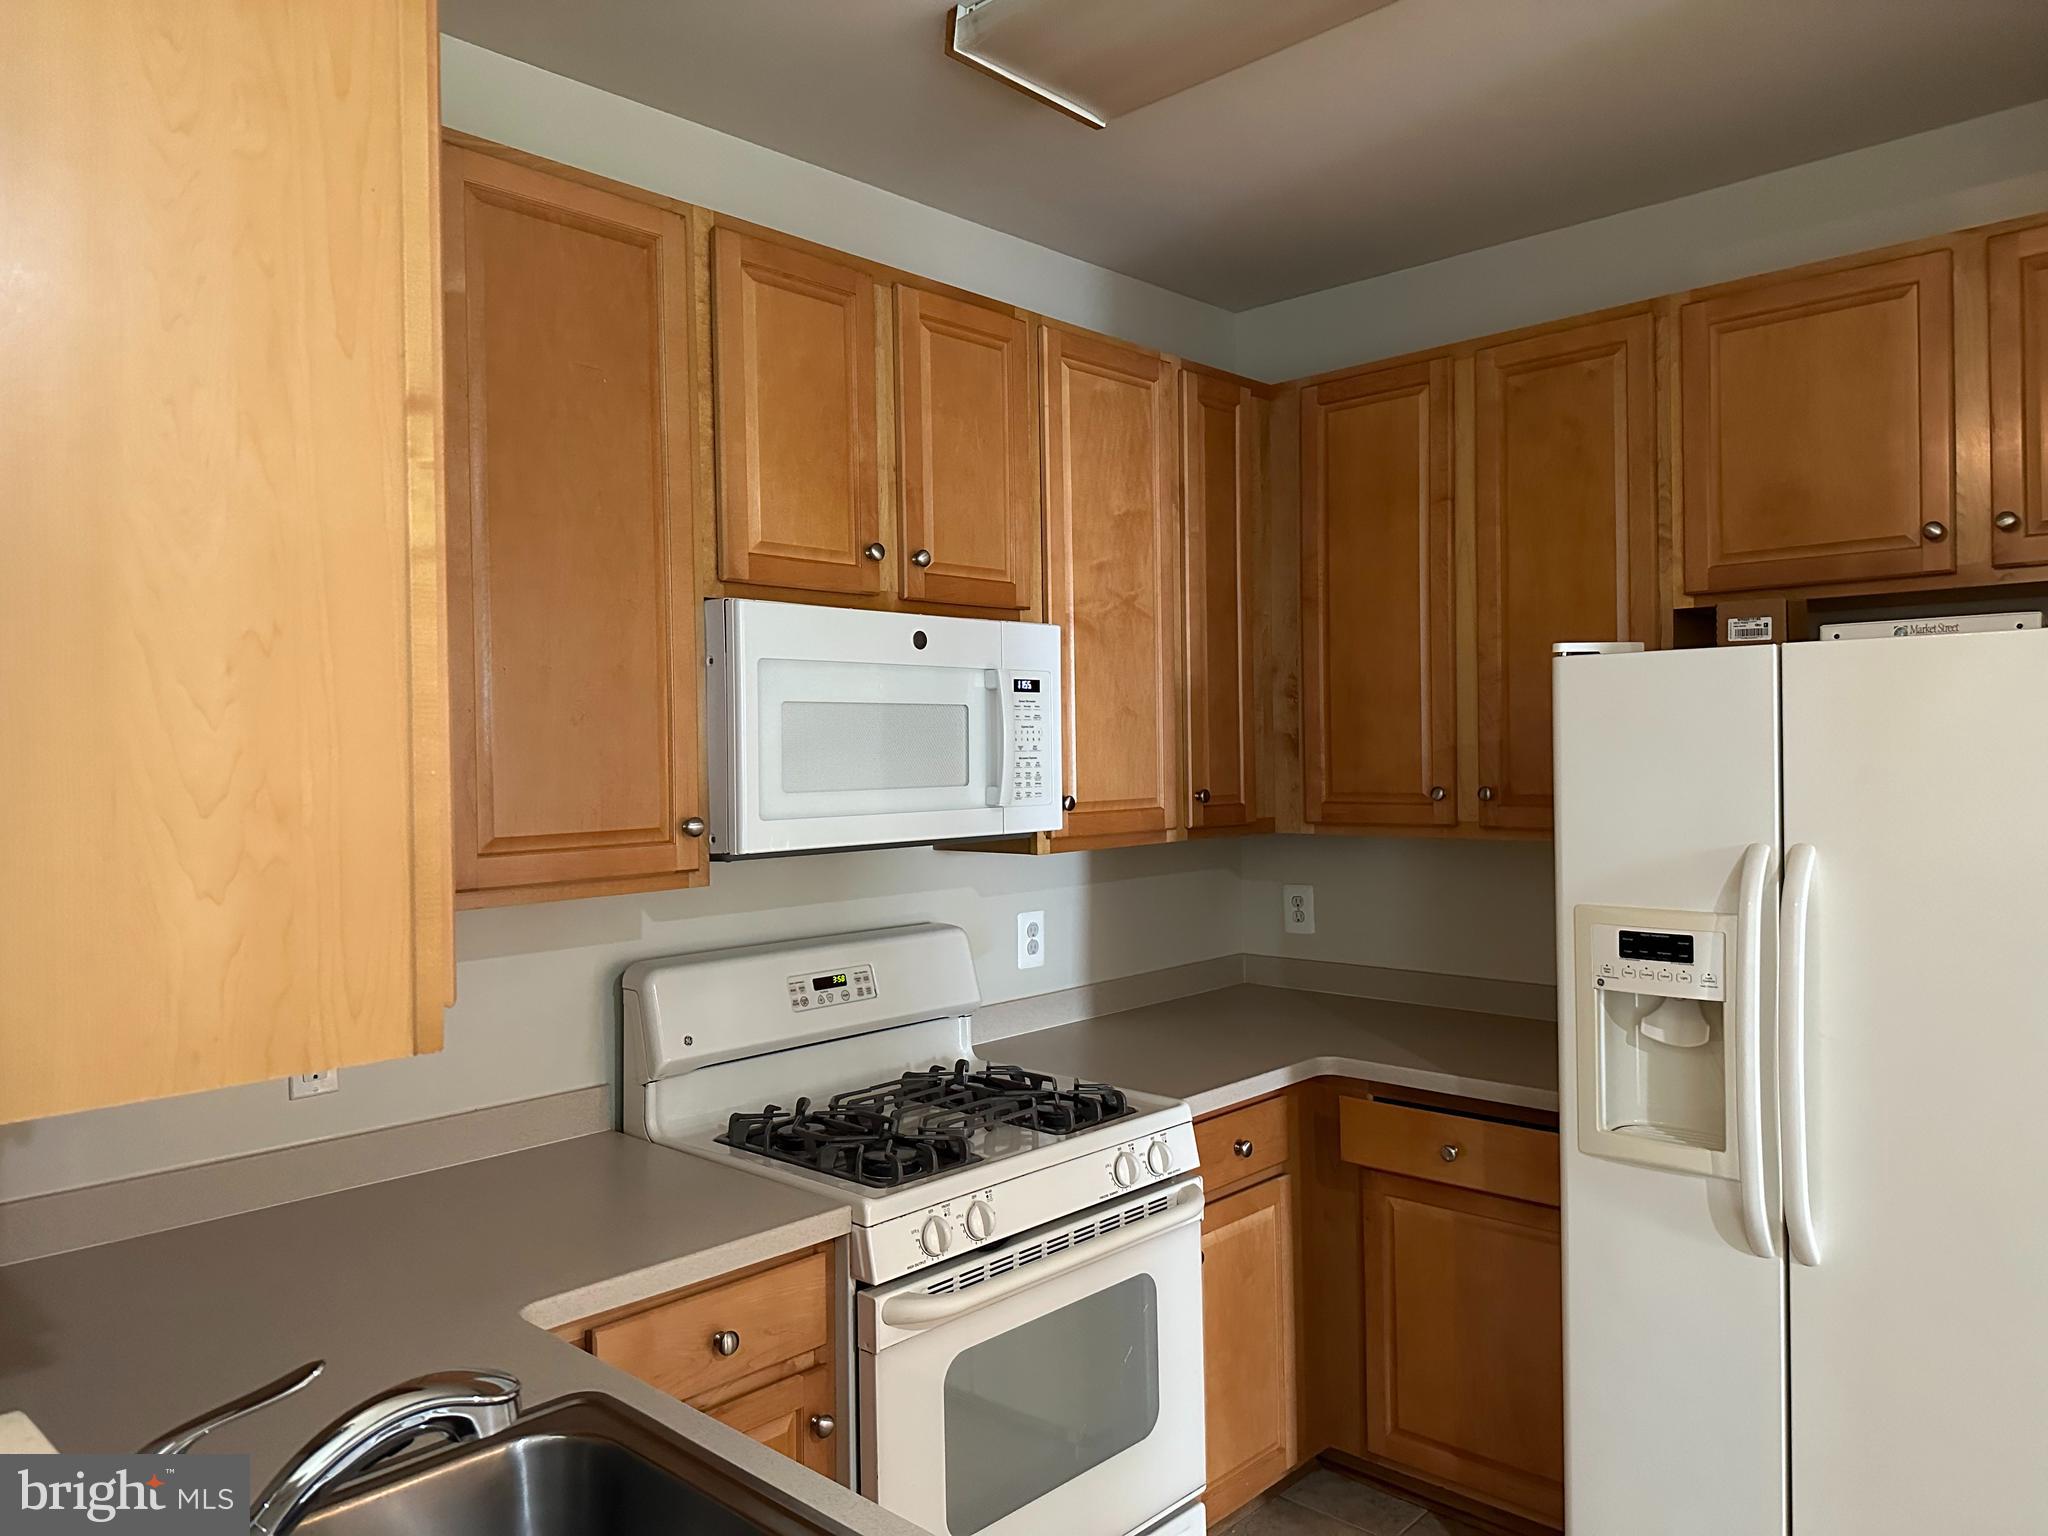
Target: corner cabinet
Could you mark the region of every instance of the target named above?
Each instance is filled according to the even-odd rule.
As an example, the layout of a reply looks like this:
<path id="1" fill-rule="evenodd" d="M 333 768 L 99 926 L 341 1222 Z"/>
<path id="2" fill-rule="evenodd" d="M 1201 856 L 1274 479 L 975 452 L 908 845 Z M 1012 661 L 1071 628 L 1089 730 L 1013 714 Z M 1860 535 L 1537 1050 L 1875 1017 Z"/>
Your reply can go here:
<path id="1" fill-rule="evenodd" d="M 0 711 L 13 730 L 0 762 L 0 978 L 0 1123 L 437 1050 L 453 983 L 448 853 L 436 224 L 438 30 L 429 0 L 374 0 L 308 7 L 187 0 L 170 8 L 20 0 L 8 6 L 0 127 L 8 170 L 0 256 L 6 284 L 0 459 L 7 467 L 7 562 L 0 580 Z"/>
<path id="2" fill-rule="evenodd" d="M 902 521 L 899 552 L 903 598 L 908 602 L 952 604 L 1014 613 L 1031 607 L 1038 574 L 1040 484 L 1037 430 L 1028 322 L 1019 314 L 906 284 L 896 285 L 896 297 Z"/>
<path id="3" fill-rule="evenodd" d="M 886 357 L 877 326 L 876 282 L 865 268 L 729 226 L 712 230 L 712 310 L 718 482 L 718 571 L 724 580 L 866 596 L 883 590 L 882 471 L 877 415 L 878 376 Z"/>
<path id="4" fill-rule="evenodd" d="M 1452 364 L 1446 357 L 1326 379 L 1303 390 L 1301 607 L 1304 816 L 1310 825 L 1373 827 L 1448 827 L 1458 821 L 1452 607 Z"/>
<path id="5" fill-rule="evenodd" d="M 1998 568 L 2048 565 L 2048 223 L 1995 235 L 1987 244 L 1991 392 L 1992 560 Z"/>
<path id="6" fill-rule="evenodd" d="M 1955 572 L 1953 255 L 1940 249 L 1889 260 L 1735 284 L 1694 297 L 1679 310 L 1685 590 L 1703 595 Z"/>
<path id="7" fill-rule="evenodd" d="M 700 635 L 693 572 L 688 237 L 680 214 L 505 157 L 451 143 L 444 171 L 449 480 L 450 666 L 455 778 L 455 880 L 468 902 L 695 883 L 705 871 L 705 841 L 686 830 L 702 812 Z"/>
<path id="8" fill-rule="evenodd" d="M 1055 844 L 1149 841 L 1181 831 L 1183 818 L 1180 516 L 1175 473 L 1174 363 L 1156 354 L 1050 324 L 1041 326 L 1046 495 L 1047 619 L 1064 631 L 1065 781 L 1072 804 Z"/>
<path id="9" fill-rule="evenodd" d="M 1560 641 L 1654 640 L 1656 620 L 1656 433 L 1652 318 L 1647 312 L 1547 331 L 1477 351 L 1474 364 L 1475 559 L 1477 687 L 1478 824 L 1490 828 L 1548 829 L 1552 822 L 1551 646 Z"/>
<path id="10" fill-rule="evenodd" d="M 1257 767 L 1263 715 L 1255 691 L 1255 619 L 1259 602 L 1265 401 L 1248 382 L 1183 364 L 1180 377 L 1181 480 L 1184 489 L 1188 696 L 1188 828 L 1198 831 L 1249 828 L 1263 816 Z"/>

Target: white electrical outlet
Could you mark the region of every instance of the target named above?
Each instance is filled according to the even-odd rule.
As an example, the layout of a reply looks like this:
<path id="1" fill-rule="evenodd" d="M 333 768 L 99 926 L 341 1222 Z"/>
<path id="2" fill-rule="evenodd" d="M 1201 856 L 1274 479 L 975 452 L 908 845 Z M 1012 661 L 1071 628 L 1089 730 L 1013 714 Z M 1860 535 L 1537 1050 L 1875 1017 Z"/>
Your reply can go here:
<path id="1" fill-rule="evenodd" d="M 288 1079 L 288 1093 L 290 1099 L 295 1100 L 328 1094 L 338 1090 L 338 1067 L 294 1075 Z"/>
<path id="2" fill-rule="evenodd" d="M 1017 920 L 1017 965 L 1019 969 L 1041 967 L 1045 962 L 1045 915 L 1043 911 L 1019 912 Z"/>
<path id="3" fill-rule="evenodd" d="M 1285 885 L 1282 890 L 1283 904 L 1283 929 L 1286 934 L 1306 935 L 1315 933 L 1314 888 L 1310 885 Z"/>

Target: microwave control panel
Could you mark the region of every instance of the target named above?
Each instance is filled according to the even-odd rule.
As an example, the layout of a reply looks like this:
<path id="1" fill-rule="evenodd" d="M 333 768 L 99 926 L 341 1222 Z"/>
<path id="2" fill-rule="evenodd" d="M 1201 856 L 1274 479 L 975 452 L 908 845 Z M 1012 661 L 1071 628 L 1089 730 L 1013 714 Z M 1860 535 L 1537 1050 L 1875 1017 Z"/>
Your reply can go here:
<path id="1" fill-rule="evenodd" d="M 874 999 L 878 995 L 871 965 L 856 965 L 846 970 L 817 975 L 793 975 L 786 978 L 789 1005 L 793 1012 L 807 1012 L 812 1009 Z"/>
<path id="2" fill-rule="evenodd" d="M 1058 771 L 1047 750 L 1049 680 L 1041 675 L 1010 673 L 1002 706 L 1009 712 L 1012 755 L 1007 771 L 1009 799 L 1012 804 L 1029 806 L 1050 803 L 1057 785 Z"/>

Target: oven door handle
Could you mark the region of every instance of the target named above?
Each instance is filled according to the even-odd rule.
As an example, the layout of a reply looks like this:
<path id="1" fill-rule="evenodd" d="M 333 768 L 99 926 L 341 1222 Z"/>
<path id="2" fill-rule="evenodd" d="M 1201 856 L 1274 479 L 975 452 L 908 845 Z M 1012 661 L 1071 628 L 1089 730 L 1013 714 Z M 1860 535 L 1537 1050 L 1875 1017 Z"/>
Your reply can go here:
<path id="1" fill-rule="evenodd" d="M 1191 1180 L 1176 1197 L 1173 1205 L 1159 1217 L 1146 1217 L 1105 1236 L 1089 1239 L 1054 1256 L 1018 1268 L 1000 1277 L 977 1284 L 965 1291 L 933 1295 L 907 1290 L 886 1298 L 875 1314 L 881 1323 L 899 1330 L 916 1331 L 935 1327 L 1089 1264 L 1157 1238 L 1201 1219 L 1205 1207 L 1201 1184 Z"/>

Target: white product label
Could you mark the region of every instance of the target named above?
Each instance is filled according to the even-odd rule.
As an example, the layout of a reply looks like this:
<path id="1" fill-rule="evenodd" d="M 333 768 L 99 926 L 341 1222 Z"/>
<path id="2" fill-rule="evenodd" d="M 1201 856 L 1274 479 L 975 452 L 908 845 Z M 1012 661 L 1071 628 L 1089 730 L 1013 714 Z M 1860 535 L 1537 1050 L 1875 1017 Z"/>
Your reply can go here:
<path id="1" fill-rule="evenodd" d="M 1770 642 L 1773 638 L 1774 624 L 1771 615 L 1732 617 L 1726 621 L 1726 638 L 1728 643 Z"/>

